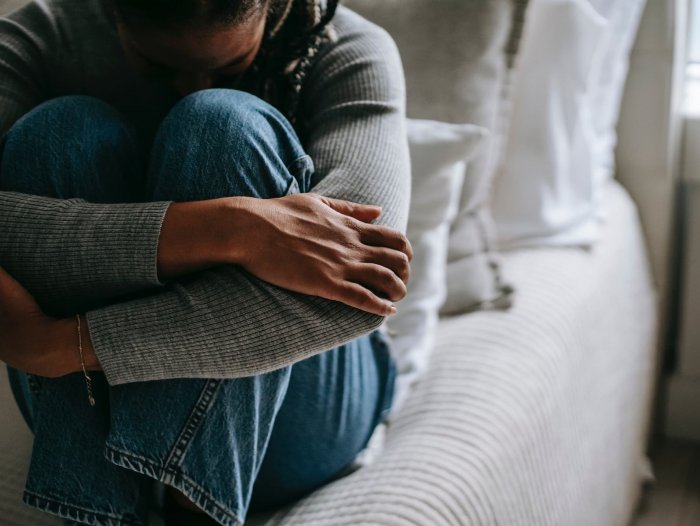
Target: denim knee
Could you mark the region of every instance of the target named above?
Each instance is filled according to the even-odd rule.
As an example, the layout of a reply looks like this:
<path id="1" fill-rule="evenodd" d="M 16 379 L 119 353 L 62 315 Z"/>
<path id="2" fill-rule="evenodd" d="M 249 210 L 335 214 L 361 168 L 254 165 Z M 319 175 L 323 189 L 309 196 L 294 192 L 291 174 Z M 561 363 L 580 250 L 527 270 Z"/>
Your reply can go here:
<path id="1" fill-rule="evenodd" d="M 0 170 L 0 187 L 4 190 L 63 198 L 79 197 L 96 202 L 115 202 L 127 199 L 126 179 L 137 174 L 140 166 L 134 134 L 130 126 L 115 109 L 100 100 L 85 96 L 67 96 L 50 100 L 38 106 L 16 122 L 5 137 Z"/>
<path id="2" fill-rule="evenodd" d="M 230 195 L 244 195 L 264 198 L 277 197 L 298 191 L 307 191 L 314 165 L 303 149 L 294 129 L 284 116 L 273 107 L 253 95 L 231 89 L 213 89 L 200 91 L 186 97 L 176 104 L 162 123 L 153 145 L 149 175 L 149 186 L 153 199 L 169 199 L 178 200 L 214 198 Z"/>

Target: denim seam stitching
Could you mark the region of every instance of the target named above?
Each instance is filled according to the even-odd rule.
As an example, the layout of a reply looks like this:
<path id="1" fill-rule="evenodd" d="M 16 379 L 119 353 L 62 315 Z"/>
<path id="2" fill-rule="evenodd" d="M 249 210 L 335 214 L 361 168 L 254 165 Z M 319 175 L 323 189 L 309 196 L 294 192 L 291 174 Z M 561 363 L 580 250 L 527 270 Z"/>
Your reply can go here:
<path id="1" fill-rule="evenodd" d="M 231 512 L 226 505 L 211 497 L 207 491 L 179 469 L 179 466 L 167 467 L 144 457 L 109 446 L 106 446 L 105 456 L 111 463 L 137 472 L 155 479 L 162 483 L 170 485 L 186 494 L 191 493 L 187 486 L 191 486 L 199 495 L 195 500 L 200 507 L 209 511 L 214 508 L 213 512 L 219 517 L 223 516 L 232 520 L 238 525 L 243 525 L 243 521 L 238 514 Z M 179 478 L 184 483 L 179 483 Z"/>
<path id="2" fill-rule="evenodd" d="M 210 409 L 215 397 L 217 391 L 221 384 L 221 380 L 208 380 L 199 397 L 180 435 L 176 441 L 164 464 L 165 467 L 172 466 L 179 467 L 191 442 L 191 440 L 199 428 L 205 414 Z"/>
<path id="3" fill-rule="evenodd" d="M 106 512 L 90 510 L 78 506 L 66 504 L 44 496 L 42 496 L 25 489 L 22 501 L 28 506 L 57 516 L 64 519 L 73 520 L 83 520 L 87 514 L 92 524 L 97 524 L 96 520 L 105 519 L 110 523 L 106 526 L 115 526 L 145 526 L 145 523 L 135 518 L 127 518 L 122 515 L 116 515 Z"/>

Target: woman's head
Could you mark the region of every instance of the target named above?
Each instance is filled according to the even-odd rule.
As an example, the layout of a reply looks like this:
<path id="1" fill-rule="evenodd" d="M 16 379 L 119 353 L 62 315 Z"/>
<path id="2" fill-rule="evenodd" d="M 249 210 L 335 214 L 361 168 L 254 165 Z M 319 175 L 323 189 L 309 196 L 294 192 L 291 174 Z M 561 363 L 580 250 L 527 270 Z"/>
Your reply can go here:
<path id="1" fill-rule="evenodd" d="M 295 124 L 297 120 L 302 87 L 321 48 L 334 40 L 335 34 L 330 22 L 336 11 L 338 0 L 104 0 L 112 3 L 121 42 L 128 60 L 141 73 L 168 83 L 182 95 L 216 86 L 229 87 L 256 62 L 256 74 L 247 76 L 246 88 L 276 106 Z M 264 43 L 265 55 L 259 53 Z"/>
<path id="2" fill-rule="evenodd" d="M 135 69 L 146 76 L 157 78 L 169 84 L 182 95 L 235 80 L 251 66 L 262 44 L 265 34 L 265 26 L 271 12 L 281 4 L 286 4 L 289 0 L 112 0 L 117 20 L 120 39 L 128 60 Z"/>

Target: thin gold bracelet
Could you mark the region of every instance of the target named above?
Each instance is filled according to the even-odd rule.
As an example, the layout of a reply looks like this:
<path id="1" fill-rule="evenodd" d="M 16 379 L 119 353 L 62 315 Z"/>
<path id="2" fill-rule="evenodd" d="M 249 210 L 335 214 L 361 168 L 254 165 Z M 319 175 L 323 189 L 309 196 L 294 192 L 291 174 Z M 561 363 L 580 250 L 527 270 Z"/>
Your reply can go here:
<path id="1" fill-rule="evenodd" d="M 82 343 L 81 327 L 80 314 L 76 315 L 77 325 L 78 347 L 80 358 L 82 371 L 86 382 L 86 386 L 89 405 L 94 407 L 96 402 L 93 393 L 92 384 L 92 380 L 90 376 L 87 372 L 85 367 Z"/>

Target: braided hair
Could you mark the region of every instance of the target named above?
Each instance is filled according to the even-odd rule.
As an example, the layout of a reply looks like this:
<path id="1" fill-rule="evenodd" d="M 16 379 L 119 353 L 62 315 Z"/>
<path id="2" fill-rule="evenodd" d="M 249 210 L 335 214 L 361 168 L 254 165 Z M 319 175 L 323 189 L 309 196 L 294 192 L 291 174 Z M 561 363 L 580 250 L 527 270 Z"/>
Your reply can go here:
<path id="1" fill-rule="evenodd" d="M 257 94 L 280 109 L 293 124 L 304 127 L 303 120 L 299 114 L 299 106 L 303 85 L 320 50 L 324 45 L 335 40 L 336 36 L 331 21 L 335 14 L 339 0 L 271 0 L 278 3 L 271 11 L 277 19 L 270 26 L 262 52 L 259 56 L 260 61 L 261 85 Z"/>
<path id="2" fill-rule="evenodd" d="M 175 26 L 184 23 L 190 26 L 202 26 L 240 23 L 266 6 L 268 15 L 263 43 L 250 69 L 244 76 L 239 87 L 257 95 L 276 107 L 301 131 L 305 128 L 299 109 L 302 88 L 316 57 L 323 46 L 336 38 L 331 22 L 338 5 L 339 0 L 110 0 L 122 18 L 161 27 Z"/>

